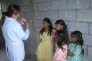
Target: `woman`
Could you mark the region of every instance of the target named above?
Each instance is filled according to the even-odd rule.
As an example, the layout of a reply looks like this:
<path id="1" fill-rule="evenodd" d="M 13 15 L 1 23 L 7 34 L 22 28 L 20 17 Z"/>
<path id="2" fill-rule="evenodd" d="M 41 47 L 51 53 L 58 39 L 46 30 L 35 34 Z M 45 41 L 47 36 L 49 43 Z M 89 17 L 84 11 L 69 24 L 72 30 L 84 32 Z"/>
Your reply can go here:
<path id="1" fill-rule="evenodd" d="M 53 53 L 53 31 L 52 24 L 49 18 L 45 18 L 43 21 L 43 27 L 40 32 L 40 37 L 41 41 L 38 47 L 37 52 L 37 60 L 40 61 L 52 61 Z"/>
<path id="2" fill-rule="evenodd" d="M 8 10 L 8 16 L 5 17 L 5 19 L 4 23 L 2 27 L 2 31 L 5 39 L 6 49 L 9 60 L 10 61 L 23 61 L 25 56 L 24 45 L 23 40 L 27 40 L 28 37 L 30 32 L 29 31 L 29 27 L 25 19 L 21 19 L 20 24 L 17 19 L 20 15 L 20 7 L 18 5 L 14 4 L 13 5 L 9 5 L 7 12 Z M 22 25 L 26 27 L 26 28 L 25 32 L 22 27 Z"/>

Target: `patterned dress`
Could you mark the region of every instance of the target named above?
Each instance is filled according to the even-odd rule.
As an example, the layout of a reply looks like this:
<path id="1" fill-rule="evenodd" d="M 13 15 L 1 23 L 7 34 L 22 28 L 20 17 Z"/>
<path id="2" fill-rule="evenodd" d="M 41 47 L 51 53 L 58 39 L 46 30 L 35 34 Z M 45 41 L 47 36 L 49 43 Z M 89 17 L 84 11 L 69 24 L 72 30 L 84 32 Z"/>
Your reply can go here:
<path id="1" fill-rule="evenodd" d="M 53 58 L 53 61 L 68 61 L 66 60 L 67 56 L 67 45 L 64 45 L 63 48 L 65 49 L 62 50 L 61 48 L 57 48 Z"/>
<path id="2" fill-rule="evenodd" d="M 53 36 L 48 35 L 48 31 L 47 33 L 45 32 L 44 31 L 42 35 L 40 35 L 41 41 L 39 45 L 38 44 L 37 53 L 37 61 L 52 61 L 53 57 Z"/>
<path id="3" fill-rule="evenodd" d="M 82 47 L 79 45 L 73 44 L 75 43 L 70 43 L 68 49 L 69 47 L 69 51 L 74 53 L 74 56 L 70 57 L 72 56 L 68 56 L 68 61 L 81 61 L 81 53 Z"/>

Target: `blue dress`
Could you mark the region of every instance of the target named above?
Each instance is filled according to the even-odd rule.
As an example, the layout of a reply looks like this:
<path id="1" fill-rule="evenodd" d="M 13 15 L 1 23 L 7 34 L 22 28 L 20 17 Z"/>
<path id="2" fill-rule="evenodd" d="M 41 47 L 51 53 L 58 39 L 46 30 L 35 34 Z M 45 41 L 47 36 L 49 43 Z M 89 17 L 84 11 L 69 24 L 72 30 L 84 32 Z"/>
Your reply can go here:
<path id="1" fill-rule="evenodd" d="M 82 47 L 79 45 L 73 44 L 75 43 L 70 43 L 68 47 L 70 52 L 73 52 L 74 54 L 74 56 L 70 57 L 72 56 L 68 56 L 68 61 L 81 61 L 81 53 Z"/>

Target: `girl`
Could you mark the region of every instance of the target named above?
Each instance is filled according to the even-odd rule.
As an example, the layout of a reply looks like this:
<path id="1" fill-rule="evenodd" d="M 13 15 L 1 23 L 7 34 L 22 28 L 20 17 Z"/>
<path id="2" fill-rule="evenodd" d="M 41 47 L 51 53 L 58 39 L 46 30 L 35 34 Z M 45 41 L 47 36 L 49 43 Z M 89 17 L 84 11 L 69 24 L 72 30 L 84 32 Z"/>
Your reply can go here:
<path id="1" fill-rule="evenodd" d="M 52 24 L 49 18 L 45 18 L 43 21 L 43 27 L 40 32 L 40 37 L 41 41 L 38 47 L 37 52 L 37 60 L 40 61 L 52 61 L 53 49 L 53 34 L 52 36 L 53 31 Z"/>
<path id="2" fill-rule="evenodd" d="M 57 20 L 55 23 L 55 27 L 56 31 L 54 37 L 54 52 L 56 49 L 57 47 L 58 49 L 57 45 L 57 40 L 58 42 L 57 37 L 58 39 L 57 35 L 58 30 L 59 31 L 63 31 L 65 35 L 64 35 L 66 39 L 67 44 L 69 41 L 67 29 L 67 25 L 65 24 L 64 20 L 60 19 L 62 20 Z"/>
<path id="3" fill-rule="evenodd" d="M 83 49 L 83 43 L 84 41 L 82 37 L 82 33 L 79 31 L 75 31 L 71 33 L 71 43 L 69 45 L 69 49 L 68 56 L 69 54 L 68 59 L 68 61 L 81 61 L 81 53 Z"/>
<path id="4" fill-rule="evenodd" d="M 53 61 L 66 61 L 67 53 L 67 45 L 65 36 L 64 31 L 58 31 L 57 34 L 58 38 L 57 41 L 58 39 L 57 44 L 58 48 L 57 48 L 55 53 L 54 56 Z"/>
<path id="5" fill-rule="evenodd" d="M 67 43 L 69 41 L 67 29 L 67 25 L 65 24 L 64 20 L 60 19 L 62 20 L 57 20 L 55 23 L 55 30 L 56 28 L 55 37 L 55 41 L 58 41 L 56 40 L 57 38 L 57 31 L 62 30 L 65 34 L 65 36 L 67 40 L 66 39 Z"/>

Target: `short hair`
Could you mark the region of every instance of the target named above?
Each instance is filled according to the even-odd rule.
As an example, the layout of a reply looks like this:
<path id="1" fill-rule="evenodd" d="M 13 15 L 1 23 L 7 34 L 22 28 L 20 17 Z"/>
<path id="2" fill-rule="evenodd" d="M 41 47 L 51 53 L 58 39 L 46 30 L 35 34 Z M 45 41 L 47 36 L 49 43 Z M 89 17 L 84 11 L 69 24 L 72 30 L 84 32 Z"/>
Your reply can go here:
<path id="1" fill-rule="evenodd" d="M 11 17 L 13 14 L 18 14 L 20 11 L 20 6 L 15 4 L 12 4 L 8 6 L 8 11 L 7 9 L 8 15 L 9 16 Z"/>

